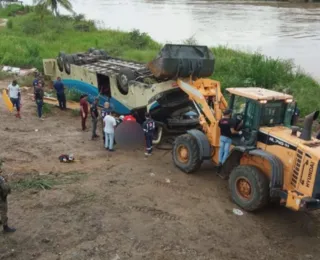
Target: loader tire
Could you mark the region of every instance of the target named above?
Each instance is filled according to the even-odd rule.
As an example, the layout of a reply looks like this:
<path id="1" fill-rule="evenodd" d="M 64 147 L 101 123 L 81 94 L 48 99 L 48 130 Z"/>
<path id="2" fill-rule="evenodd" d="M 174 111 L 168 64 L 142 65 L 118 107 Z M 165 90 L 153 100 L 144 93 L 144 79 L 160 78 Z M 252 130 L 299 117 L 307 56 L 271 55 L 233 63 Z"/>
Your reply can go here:
<path id="1" fill-rule="evenodd" d="M 184 134 L 179 136 L 175 139 L 172 152 L 172 156 L 175 166 L 181 170 L 186 173 L 192 173 L 199 169 L 202 163 L 202 161 L 200 157 L 200 152 L 199 147 L 196 140 L 192 135 L 188 134 Z"/>
<path id="2" fill-rule="evenodd" d="M 232 200 L 240 207 L 246 211 L 254 211 L 262 208 L 268 203 L 269 199 L 269 181 L 267 177 L 256 167 L 247 165 L 240 165 L 233 169 L 230 175 L 229 180 L 229 187 L 231 192 Z"/>

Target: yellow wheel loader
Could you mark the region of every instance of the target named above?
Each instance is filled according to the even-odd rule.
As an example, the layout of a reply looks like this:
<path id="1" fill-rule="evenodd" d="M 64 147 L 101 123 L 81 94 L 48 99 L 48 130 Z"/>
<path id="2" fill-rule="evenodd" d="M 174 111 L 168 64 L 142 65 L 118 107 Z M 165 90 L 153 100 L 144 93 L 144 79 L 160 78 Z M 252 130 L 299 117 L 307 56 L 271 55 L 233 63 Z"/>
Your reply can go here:
<path id="1" fill-rule="evenodd" d="M 239 134 L 232 137 L 232 144 L 227 159 L 221 168 L 220 176 L 229 180 L 229 187 L 233 201 L 245 211 L 254 211 L 263 207 L 271 200 L 276 200 L 292 210 L 312 210 L 320 208 L 320 141 L 312 137 L 312 123 L 319 116 L 319 111 L 314 112 L 306 117 L 303 130 L 291 125 L 291 120 L 296 106 L 292 96 L 262 88 L 230 88 L 226 90 L 230 95 L 229 106 L 222 94 L 219 82 L 209 79 L 200 79 L 195 80 L 189 79 L 178 79 L 177 84 L 189 97 L 193 102 L 199 113 L 199 120 L 202 130 L 193 129 L 175 139 L 172 152 L 174 164 L 185 173 L 192 173 L 199 169 L 204 160 L 211 160 L 218 166 L 219 158 L 220 128 L 218 124 L 224 110 L 232 109 L 232 116 L 241 128 Z"/>

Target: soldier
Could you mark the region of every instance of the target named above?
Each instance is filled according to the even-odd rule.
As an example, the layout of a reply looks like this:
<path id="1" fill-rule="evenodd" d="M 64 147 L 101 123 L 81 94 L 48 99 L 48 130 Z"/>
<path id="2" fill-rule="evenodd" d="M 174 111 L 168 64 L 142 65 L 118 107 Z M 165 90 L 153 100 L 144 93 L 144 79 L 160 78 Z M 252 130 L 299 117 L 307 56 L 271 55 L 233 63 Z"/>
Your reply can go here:
<path id="1" fill-rule="evenodd" d="M 3 231 L 6 233 L 11 233 L 16 231 L 16 229 L 14 228 L 10 228 L 8 225 L 8 219 L 7 214 L 8 208 L 7 197 L 11 192 L 11 188 L 2 176 L 0 176 L 0 218 L 1 216 L 0 222 L 3 226 Z M 1 169 L 0 172 L 1 174 Z"/>

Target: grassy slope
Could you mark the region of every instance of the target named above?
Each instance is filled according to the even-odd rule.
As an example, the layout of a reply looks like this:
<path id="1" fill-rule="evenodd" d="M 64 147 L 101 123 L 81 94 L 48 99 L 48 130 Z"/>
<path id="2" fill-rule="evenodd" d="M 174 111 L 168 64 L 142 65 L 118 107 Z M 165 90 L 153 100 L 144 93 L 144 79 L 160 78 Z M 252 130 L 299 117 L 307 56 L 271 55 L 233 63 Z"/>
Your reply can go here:
<path id="1" fill-rule="evenodd" d="M 56 57 L 59 51 L 63 50 L 68 53 L 85 51 L 91 47 L 105 49 L 109 54 L 123 58 L 146 62 L 152 59 L 162 46 L 155 42 L 146 34 L 135 31 L 129 33 L 112 30 L 106 30 L 100 31 L 96 30 L 93 22 L 84 20 L 79 17 L 75 19 L 64 17 L 58 19 L 46 12 L 41 21 L 40 14 L 36 14 L 32 8 L 28 7 L 25 15 L 12 17 L 9 16 L 13 9 L 19 7 L 10 7 L 10 9 L 0 9 L 0 17 L 10 17 L 6 28 L 0 28 L 0 64 L 25 67 L 35 66 L 41 70 L 42 64 L 42 59 Z M 296 98 L 303 114 L 319 109 L 318 97 L 320 92 L 320 85 L 312 78 L 300 72 L 296 73 L 292 72 L 294 67 L 291 62 L 268 58 L 258 53 L 245 53 L 221 47 L 211 48 L 216 58 L 216 66 L 213 78 L 220 81 L 223 87 L 258 86 L 277 90 L 290 89 Z"/>

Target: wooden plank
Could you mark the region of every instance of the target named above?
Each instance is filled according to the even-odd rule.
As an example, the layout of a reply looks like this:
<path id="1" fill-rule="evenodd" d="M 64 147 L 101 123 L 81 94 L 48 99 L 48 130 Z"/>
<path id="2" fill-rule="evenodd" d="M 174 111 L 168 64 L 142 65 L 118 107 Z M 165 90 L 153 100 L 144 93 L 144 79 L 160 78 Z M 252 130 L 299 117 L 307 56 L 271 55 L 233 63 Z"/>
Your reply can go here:
<path id="1" fill-rule="evenodd" d="M 79 102 L 71 101 L 66 101 L 66 103 L 67 109 L 76 110 L 80 110 L 80 104 Z M 44 97 L 44 103 L 51 104 L 49 105 L 59 106 L 58 100 L 56 98 L 50 97 Z M 33 96 L 33 94 L 28 94 L 29 96 Z"/>

